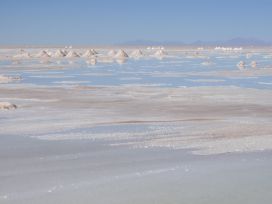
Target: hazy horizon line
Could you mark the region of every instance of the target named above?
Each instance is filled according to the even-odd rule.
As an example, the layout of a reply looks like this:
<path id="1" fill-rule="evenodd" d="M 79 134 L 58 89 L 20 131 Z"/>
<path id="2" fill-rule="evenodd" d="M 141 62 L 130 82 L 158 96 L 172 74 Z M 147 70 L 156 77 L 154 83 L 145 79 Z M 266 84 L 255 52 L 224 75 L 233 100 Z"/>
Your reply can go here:
<path id="1" fill-rule="evenodd" d="M 253 37 L 235 37 L 237 38 L 233 38 L 226 40 L 215 40 L 211 41 L 203 40 L 197 40 L 190 42 L 181 41 L 177 40 L 163 40 L 159 41 L 155 40 L 141 39 L 129 40 L 121 42 L 109 43 L 72 43 L 74 42 L 68 43 L 0 43 L 0 46 L 11 46 L 9 47 L 26 46 L 36 47 L 43 46 L 47 47 L 54 46 L 58 47 L 61 46 L 87 46 L 85 47 L 92 46 L 96 46 L 100 47 L 109 46 L 160 46 L 228 46 L 226 45 L 235 46 L 270 46 L 272 45 L 272 41 L 265 40 Z"/>

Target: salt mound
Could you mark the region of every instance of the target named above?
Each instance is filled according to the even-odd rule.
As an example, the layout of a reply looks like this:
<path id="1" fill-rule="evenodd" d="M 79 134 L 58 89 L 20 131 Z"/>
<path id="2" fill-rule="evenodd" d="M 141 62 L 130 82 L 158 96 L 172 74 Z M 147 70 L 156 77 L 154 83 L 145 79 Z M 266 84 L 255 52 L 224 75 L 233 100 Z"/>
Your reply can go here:
<path id="1" fill-rule="evenodd" d="M 12 81 L 13 80 L 9 77 L 5 77 L 7 76 L 0 75 L 0 83 L 8 83 Z"/>
<path id="2" fill-rule="evenodd" d="M 136 50 L 134 50 L 131 54 L 132 57 L 137 58 L 144 56 L 143 55 L 142 51 L 138 49 Z"/>
<path id="3" fill-rule="evenodd" d="M 111 57 L 115 56 L 117 52 L 115 50 L 111 50 L 108 52 L 108 56 L 112 56 Z"/>
<path id="4" fill-rule="evenodd" d="M 76 57 L 80 57 L 79 54 L 78 54 L 74 51 L 69 51 L 67 55 L 65 56 L 71 58 Z"/>
<path id="5" fill-rule="evenodd" d="M 0 75 L 0 84 L 3 83 L 9 83 L 13 81 L 19 80 L 22 78 L 18 77 L 12 77 Z"/>
<path id="6" fill-rule="evenodd" d="M 154 55 L 158 57 L 162 57 L 169 54 L 165 51 L 161 49 L 157 51 Z"/>
<path id="7" fill-rule="evenodd" d="M 257 62 L 256 61 L 252 61 L 251 63 L 251 67 L 254 68 L 258 67 L 257 66 Z"/>
<path id="8" fill-rule="evenodd" d="M 63 50 L 57 50 L 54 55 L 56 57 L 64 57 L 68 54 Z"/>
<path id="9" fill-rule="evenodd" d="M 95 55 L 99 53 L 94 49 L 91 49 L 92 53 L 96 54 Z"/>
<path id="10" fill-rule="evenodd" d="M 93 51 L 95 50 L 92 49 L 90 50 L 88 50 L 81 56 L 86 57 L 91 57 L 95 55 L 97 53 Z"/>
<path id="11" fill-rule="evenodd" d="M 244 69 L 246 65 L 244 61 L 240 61 L 237 65 L 238 68 L 240 69 Z"/>
<path id="12" fill-rule="evenodd" d="M 128 58 L 129 56 L 128 55 L 124 50 L 120 49 L 115 56 L 115 58 Z"/>
<path id="13" fill-rule="evenodd" d="M 8 110 L 15 109 L 18 107 L 14 104 L 12 104 L 8 102 L 0 102 L 0 110 Z"/>
<path id="14" fill-rule="evenodd" d="M 48 52 L 44 50 L 41 50 L 43 51 L 39 51 L 41 52 L 37 54 L 37 57 L 45 58 L 49 58 L 50 56 Z"/>

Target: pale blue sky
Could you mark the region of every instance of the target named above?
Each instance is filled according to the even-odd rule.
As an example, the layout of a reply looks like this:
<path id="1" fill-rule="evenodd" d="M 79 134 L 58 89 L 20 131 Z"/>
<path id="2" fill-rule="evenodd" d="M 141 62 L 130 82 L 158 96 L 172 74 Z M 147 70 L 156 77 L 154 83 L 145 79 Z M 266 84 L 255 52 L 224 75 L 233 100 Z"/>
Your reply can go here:
<path id="1" fill-rule="evenodd" d="M 139 0 L 135 1 L 123 0 L 108 1 L 104 0 L 24 0 L 0 0 L 0 44 L 108 44 L 134 40 L 172 41 L 191 42 L 198 40 L 208 41 L 219 40 L 225 40 L 237 37 L 253 37 L 272 42 L 272 28 L 271 24 L 272 14 L 272 0 L 155 0 Z"/>

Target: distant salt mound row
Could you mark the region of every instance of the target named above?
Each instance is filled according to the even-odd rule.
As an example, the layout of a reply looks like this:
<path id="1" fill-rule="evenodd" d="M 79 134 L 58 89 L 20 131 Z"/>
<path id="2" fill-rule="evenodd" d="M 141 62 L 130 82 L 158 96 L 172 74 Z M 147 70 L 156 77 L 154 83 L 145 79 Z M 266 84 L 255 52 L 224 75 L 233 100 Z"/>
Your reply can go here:
<path id="1" fill-rule="evenodd" d="M 54 55 L 54 57 L 60 58 L 61 57 L 65 57 L 67 54 L 68 53 L 64 50 L 57 50 Z"/>
<path id="2" fill-rule="evenodd" d="M 163 57 L 169 54 L 165 51 L 161 49 L 157 51 L 156 51 L 154 55 L 157 57 Z"/>
<path id="3" fill-rule="evenodd" d="M 143 52 L 141 50 L 137 49 L 138 50 L 134 50 L 131 54 L 131 57 L 135 58 L 139 58 L 143 56 Z"/>
<path id="4" fill-rule="evenodd" d="M 43 58 L 50 58 L 51 57 L 49 53 L 45 50 L 43 50 L 39 52 L 36 56 L 36 57 Z"/>
<path id="5" fill-rule="evenodd" d="M 87 50 L 82 56 L 83 57 L 87 57 L 85 58 L 89 57 L 92 57 L 96 55 L 98 53 L 94 50 L 92 48 L 91 50 Z"/>
<path id="6" fill-rule="evenodd" d="M 0 84 L 3 83 L 8 83 L 22 79 L 19 77 L 12 77 L 0 75 Z"/>
<path id="7" fill-rule="evenodd" d="M 108 52 L 108 56 L 113 57 L 118 53 L 114 50 L 111 50 Z"/>
<path id="8" fill-rule="evenodd" d="M 17 106 L 14 104 L 7 102 L 0 102 L 0 110 L 8 110 L 17 109 Z"/>
<path id="9" fill-rule="evenodd" d="M 120 49 L 115 56 L 115 58 L 128 58 L 129 56 L 128 55 L 124 50 Z"/>
<path id="10" fill-rule="evenodd" d="M 74 51 L 69 51 L 66 56 L 66 57 L 70 58 L 74 58 L 79 57 L 81 56 Z"/>
<path id="11" fill-rule="evenodd" d="M 241 51 L 244 49 L 241 47 L 233 47 L 235 48 L 231 47 L 215 47 L 214 50 L 225 51 L 233 51 L 238 52 L 236 51 Z"/>

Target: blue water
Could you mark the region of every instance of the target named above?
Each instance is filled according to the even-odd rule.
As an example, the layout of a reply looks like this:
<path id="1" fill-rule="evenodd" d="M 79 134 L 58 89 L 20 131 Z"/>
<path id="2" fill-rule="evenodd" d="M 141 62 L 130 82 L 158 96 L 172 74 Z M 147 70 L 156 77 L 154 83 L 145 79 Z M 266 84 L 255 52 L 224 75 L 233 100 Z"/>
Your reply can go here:
<path id="1" fill-rule="evenodd" d="M 218 53 L 209 53 L 209 60 L 214 64 L 207 66 L 200 64 L 208 60 L 207 59 L 193 58 L 187 58 L 184 56 L 166 58 L 162 60 L 152 58 L 137 60 L 129 59 L 124 64 L 112 63 L 99 63 L 93 66 L 87 64 L 83 59 L 75 60 L 73 65 L 68 65 L 68 61 L 64 59 L 60 64 L 65 66 L 63 70 L 53 66 L 54 61 L 48 64 L 53 67 L 45 70 L 37 66 L 36 70 L 32 68 L 30 69 L 24 68 L 11 71 L 4 67 L 11 64 L 11 61 L 0 61 L 0 74 L 20 75 L 22 79 L 21 83 L 29 84 L 55 86 L 76 85 L 103 86 L 138 85 L 166 87 L 184 87 L 207 86 L 234 86 L 251 88 L 272 89 L 272 76 L 236 77 L 220 77 L 209 75 L 208 72 L 225 71 L 239 71 L 235 64 L 242 60 L 249 64 L 254 60 L 258 62 L 258 67 L 263 68 L 271 66 L 272 62 L 272 58 L 264 58 L 265 53 L 255 54 L 248 60 L 245 54 L 234 54 L 231 56 Z M 26 67 L 32 64 L 40 64 L 39 61 L 29 60 L 20 62 L 22 67 Z M 203 72 L 207 73 L 203 76 Z"/>

